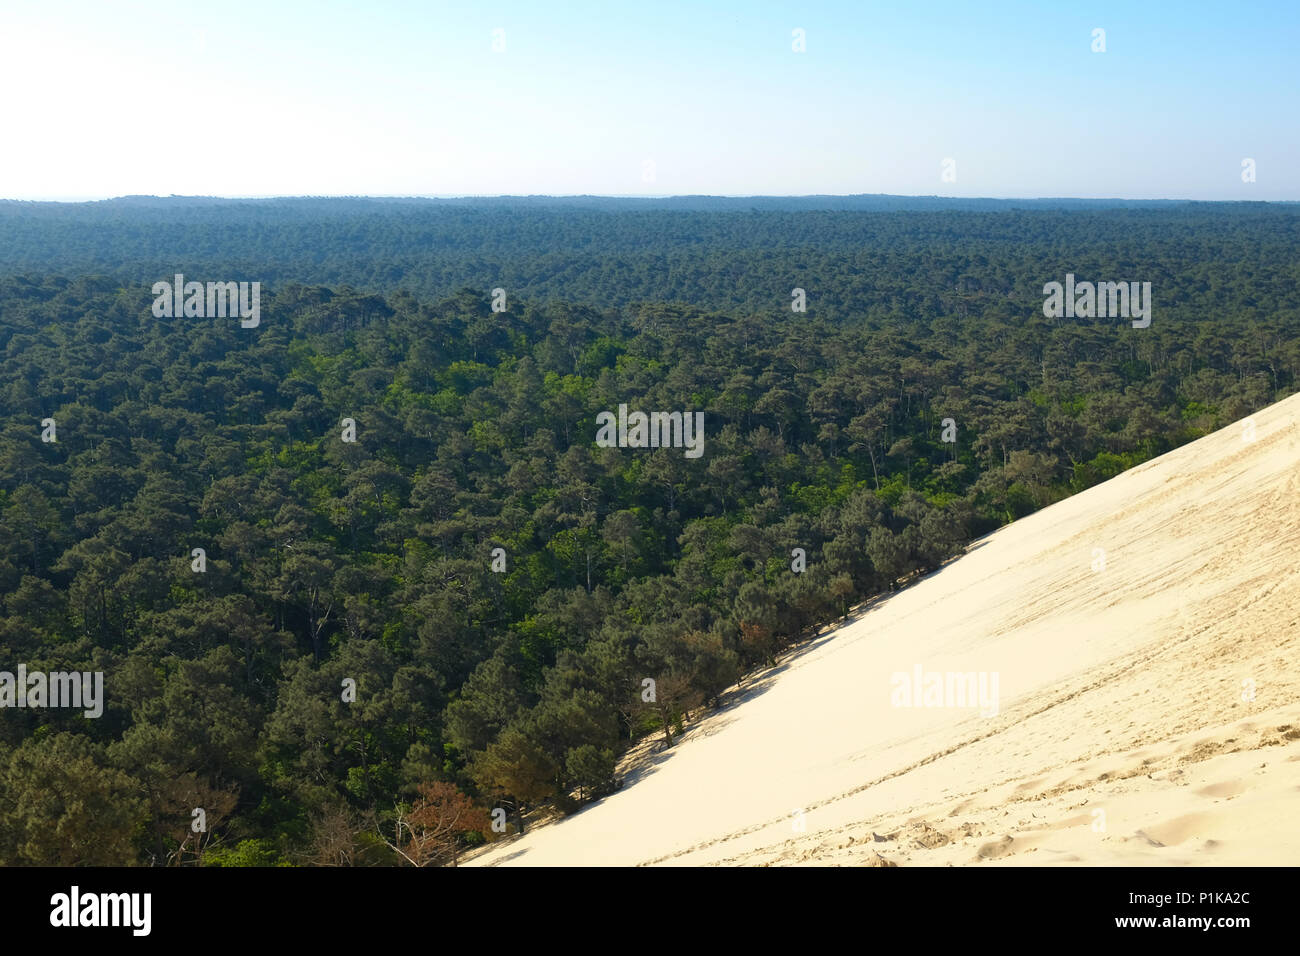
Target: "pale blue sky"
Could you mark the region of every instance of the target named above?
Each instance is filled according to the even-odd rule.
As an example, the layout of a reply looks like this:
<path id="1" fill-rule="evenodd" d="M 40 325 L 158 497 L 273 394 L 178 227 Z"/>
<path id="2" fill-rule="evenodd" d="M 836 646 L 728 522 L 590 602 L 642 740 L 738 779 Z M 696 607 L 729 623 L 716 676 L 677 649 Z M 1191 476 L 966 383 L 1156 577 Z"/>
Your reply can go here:
<path id="1" fill-rule="evenodd" d="M 882 193 L 913 195 L 1299 200 L 1300 2 L 791 2 L 756 0 L 609 2 L 448 3 L 408 0 L 223 0 L 211 4 L 176 0 L 5 0 L 0 6 L 0 82 L 3 86 L 0 198 L 100 198 L 125 194 L 288 195 L 604 194 L 608 195 Z M 1257 182 L 1242 183 L 1241 160 L 1257 161 Z M 1106 53 L 1092 53 L 1092 29 L 1105 29 Z M 791 51 L 793 29 L 806 30 L 806 53 Z M 940 181 L 943 159 L 955 159 L 956 182 Z M 505 30 L 505 52 L 491 50 L 495 28 Z"/>

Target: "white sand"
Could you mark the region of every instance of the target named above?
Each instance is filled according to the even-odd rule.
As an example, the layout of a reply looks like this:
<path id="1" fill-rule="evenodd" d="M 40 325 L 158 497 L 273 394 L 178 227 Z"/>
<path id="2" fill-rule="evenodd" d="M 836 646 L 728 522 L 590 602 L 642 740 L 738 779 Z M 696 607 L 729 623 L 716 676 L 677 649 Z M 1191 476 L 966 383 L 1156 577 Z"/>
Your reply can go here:
<path id="1" fill-rule="evenodd" d="M 748 680 L 735 703 L 699 722 L 621 791 L 569 819 L 493 845 L 469 865 L 713 864 L 1086 865 L 1300 864 L 1300 830 L 1292 817 L 1300 792 L 1300 394 L 1253 415 L 1253 442 L 1240 422 L 996 532 L 960 559 L 795 653 L 773 672 Z M 1000 712 L 986 719 L 975 708 L 895 708 L 891 675 L 920 664 L 926 672 L 998 672 Z M 1093 570 L 1096 548 L 1105 549 L 1105 570 Z M 804 809 L 802 833 L 794 809 Z"/>

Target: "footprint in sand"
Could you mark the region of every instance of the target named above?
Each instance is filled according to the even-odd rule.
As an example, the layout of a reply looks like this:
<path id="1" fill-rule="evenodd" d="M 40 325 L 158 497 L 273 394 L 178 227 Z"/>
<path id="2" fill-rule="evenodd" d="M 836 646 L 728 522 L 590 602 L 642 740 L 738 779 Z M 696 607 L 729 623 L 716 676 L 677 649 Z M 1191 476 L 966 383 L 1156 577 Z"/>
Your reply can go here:
<path id="1" fill-rule="evenodd" d="M 1001 840 L 985 844 L 977 850 L 977 859 L 985 860 L 1003 857 L 1012 851 L 1015 840 L 1009 835 L 1005 835 Z"/>
<path id="2" fill-rule="evenodd" d="M 1187 814 L 1148 828 L 1144 831 L 1138 831 L 1139 835 L 1159 846 L 1174 846 L 1194 838 L 1206 838 L 1215 825 L 1224 819 L 1223 815 L 1217 812 Z"/>
<path id="3" fill-rule="evenodd" d="M 1240 779 L 1232 779 L 1204 787 L 1194 791 L 1198 795 L 1213 798 L 1231 798 L 1240 794 L 1249 788 L 1249 784 Z"/>

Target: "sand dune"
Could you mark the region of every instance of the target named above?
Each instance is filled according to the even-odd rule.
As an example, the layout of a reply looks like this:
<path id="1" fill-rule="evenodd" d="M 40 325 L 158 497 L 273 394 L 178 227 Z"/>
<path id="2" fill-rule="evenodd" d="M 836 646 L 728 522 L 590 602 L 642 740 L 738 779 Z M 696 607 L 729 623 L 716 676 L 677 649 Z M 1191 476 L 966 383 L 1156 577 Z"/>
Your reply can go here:
<path id="1" fill-rule="evenodd" d="M 1300 795 L 1300 394 L 996 532 L 940 571 L 820 637 L 733 693 L 733 703 L 695 724 L 682 742 L 659 754 L 650 744 L 625 789 L 569 819 L 493 845 L 470 865 L 717 864 L 766 865 L 1103 865 L 1300 864 L 1300 832 L 1287 815 Z M 997 675 L 996 715 L 971 706 L 896 707 L 895 673 L 913 673 Z"/>

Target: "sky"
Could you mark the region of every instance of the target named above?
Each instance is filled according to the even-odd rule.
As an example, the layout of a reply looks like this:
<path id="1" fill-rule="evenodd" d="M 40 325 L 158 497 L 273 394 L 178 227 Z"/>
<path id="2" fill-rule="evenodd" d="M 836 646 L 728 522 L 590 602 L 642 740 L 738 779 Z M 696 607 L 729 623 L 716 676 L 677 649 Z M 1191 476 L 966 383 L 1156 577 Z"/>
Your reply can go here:
<path id="1" fill-rule="evenodd" d="M 0 198 L 72 200 L 131 195 L 792 195 L 875 193 L 954 196 L 1300 200 L 1300 2 L 1040 2 L 676 0 L 439 3 L 428 0 L 219 0 L 0 0 Z M 1242 181 L 1244 160 L 1253 160 L 1254 182 Z"/>

